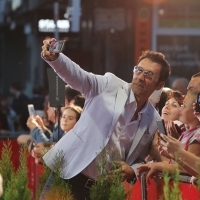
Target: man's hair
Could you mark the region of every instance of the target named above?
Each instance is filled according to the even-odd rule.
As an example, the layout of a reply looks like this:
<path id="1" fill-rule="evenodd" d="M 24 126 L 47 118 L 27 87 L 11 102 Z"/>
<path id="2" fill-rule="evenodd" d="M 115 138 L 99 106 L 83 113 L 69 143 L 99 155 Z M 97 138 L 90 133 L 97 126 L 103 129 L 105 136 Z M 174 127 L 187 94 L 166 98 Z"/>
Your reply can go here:
<path id="1" fill-rule="evenodd" d="M 144 51 L 143 51 L 141 56 L 140 56 L 138 60 L 138 65 L 139 63 L 139 62 L 146 58 L 155 63 L 159 64 L 161 67 L 160 76 L 158 82 L 164 81 L 165 82 L 167 80 L 171 73 L 171 69 L 169 64 L 165 57 L 162 53 L 148 50 Z"/>
<path id="2" fill-rule="evenodd" d="M 44 91 L 44 88 L 43 87 L 39 85 L 35 85 L 32 89 L 32 93 L 34 94 L 43 95 Z"/>
<path id="3" fill-rule="evenodd" d="M 82 108 L 84 107 L 85 101 L 85 96 L 81 95 L 78 95 L 74 97 L 74 105 L 79 106 Z"/>
<path id="4" fill-rule="evenodd" d="M 196 99 L 198 94 L 200 91 L 196 90 L 192 91 L 190 91 L 186 94 L 185 98 L 189 96 L 195 103 L 195 101 Z"/>
<path id="5" fill-rule="evenodd" d="M 187 78 L 183 77 L 179 77 L 175 79 L 174 80 L 172 83 L 173 86 L 173 83 L 178 83 L 176 82 L 181 83 L 181 86 L 186 88 L 188 86 L 189 80 Z"/>
<path id="6" fill-rule="evenodd" d="M 176 90 L 175 90 L 173 91 L 172 92 L 172 97 L 177 101 L 180 106 L 183 104 L 184 97 L 180 91 Z"/>
<path id="7" fill-rule="evenodd" d="M 69 102 L 73 99 L 74 99 L 75 96 L 80 95 L 82 94 L 78 91 L 73 89 L 68 85 L 66 85 L 65 88 L 65 100 L 66 98 Z"/>
<path id="8" fill-rule="evenodd" d="M 200 72 L 199 72 L 195 74 L 190 78 L 192 79 L 193 78 L 200 77 Z"/>

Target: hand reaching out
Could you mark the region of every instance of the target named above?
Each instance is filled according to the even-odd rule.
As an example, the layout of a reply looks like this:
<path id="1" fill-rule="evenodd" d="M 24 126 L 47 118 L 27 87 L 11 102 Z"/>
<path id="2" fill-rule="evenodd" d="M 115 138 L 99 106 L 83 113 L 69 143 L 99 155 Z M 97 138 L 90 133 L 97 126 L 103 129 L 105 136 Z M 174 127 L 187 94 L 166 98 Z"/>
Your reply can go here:
<path id="1" fill-rule="evenodd" d="M 170 157 L 175 159 L 179 151 L 183 149 L 183 148 L 182 144 L 178 140 L 173 137 L 169 135 L 167 136 L 163 134 L 161 134 L 161 138 L 162 136 L 163 138 L 166 142 L 162 141 L 160 141 L 159 146 L 159 151 L 161 154 L 165 153 L 169 155 Z"/>
<path id="2" fill-rule="evenodd" d="M 154 163 L 150 163 L 144 164 L 142 165 L 137 168 L 139 176 L 140 177 L 142 173 L 147 172 L 146 176 L 146 180 L 149 184 L 149 178 L 152 178 L 154 176 L 158 175 L 158 174 L 163 172 L 166 171 L 164 172 L 169 172 L 169 174 L 173 174 L 177 170 L 178 166 L 174 164 L 170 164 L 162 162 L 152 162 Z"/>
<path id="3" fill-rule="evenodd" d="M 177 139 L 179 138 L 182 131 L 181 130 L 178 125 L 177 125 L 172 121 L 171 120 L 167 122 L 166 125 L 167 134 Z"/>
<path id="4" fill-rule="evenodd" d="M 149 182 L 149 178 L 153 178 L 151 177 L 155 176 L 160 173 L 165 169 L 165 166 L 166 164 L 162 162 L 155 162 L 151 163 L 143 164 L 137 168 L 138 176 L 139 177 L 140 177 L 142 173 L 147 172 L 146 177 L 146 181 Z"/>
<path id="5" fill-rule="evenodd" d="M 46 128 L 47 130 L 46 126 L 45 126 L 43 121 L 41 117 L 37 115 L 35 119 L 39 126 L 42 128 L 43 132 L 45 132 Z"/>
<path id="6" fill-rule="evenodd" d="M 42 158 L 45 153 L 47 152 L 47 147 L 46 149 L 45 143 L 42 142 L 37 144 L 36 145 L 33 149 L 34 157 L 38 158 Z"/>
<path id="7" fill-rule="evenodd" d="M 122 161 L 117 161 L 115 162 L 116 166 L 120 166 L 116 168 L 117 169 L 111 170 L 110 169 L 109 174 L 108 178 L 112 180 L 112 175 L 115 174 L 121 174 L 123 177 L 123 181 L 126 180 L 131 180 L 133 179 L 135 174 L 134 171 L 129 165 Z"/>
<path id="8" fill-rule="evenodd" d="M 48 61 L 53 61 L 57 59 L 59 55 L 59 53 L 53 53 L 49 52 L 50 43 L 51 41 L 55 41 L 57 39 L 53 38 L 51 39 L 47 39 L 43 41 L 42 51 L 41 54 L 44 59 Z"/>
<path id="9" fill-rule="evenodd" d="M 26 124 L 30 130 L 32 130 L 36 127 L 39 126 L 39 125 L 36 120 L 34 116 L 30 115 L 32 116 L 29 116 L 29 117 Z"/>

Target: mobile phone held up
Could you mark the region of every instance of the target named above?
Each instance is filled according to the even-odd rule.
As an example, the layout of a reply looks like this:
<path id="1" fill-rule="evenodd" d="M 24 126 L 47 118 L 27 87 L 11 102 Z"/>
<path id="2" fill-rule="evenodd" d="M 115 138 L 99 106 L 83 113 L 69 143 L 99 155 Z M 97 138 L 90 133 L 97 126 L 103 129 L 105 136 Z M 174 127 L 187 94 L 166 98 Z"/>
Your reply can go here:
<path id="1" fill-rule="evenodd" d="M 63 49 L 65 44 L 65 40 L 60 40 L 56 41 L 51 41 L 50 43 L 49 52 L 54 53 L 58 53 L 62 52 Z"/>
<path id="2" fill-rule="evenodd" d="M 167 135 L 167 132 L 165 126 L 164 120 L 162 119 L 163 120 L 159 120 L 155 121 L 157 122 L 158 129 L 160 134 L 161 133 Z"/>
<path id="3" fill-rule="evenodd" d="M 36 116 L 36 111 L 35 113 L 34 105 L 32 104 L 28 104 L 28 109 L 30 117 L 31 116 Z"/>
<path id="4" fill-rule="evenodd" d="M 196 112 L 200 112 L 200 93 L 198 93 L 196 103 L 196 109 L 195 107 Z"/>

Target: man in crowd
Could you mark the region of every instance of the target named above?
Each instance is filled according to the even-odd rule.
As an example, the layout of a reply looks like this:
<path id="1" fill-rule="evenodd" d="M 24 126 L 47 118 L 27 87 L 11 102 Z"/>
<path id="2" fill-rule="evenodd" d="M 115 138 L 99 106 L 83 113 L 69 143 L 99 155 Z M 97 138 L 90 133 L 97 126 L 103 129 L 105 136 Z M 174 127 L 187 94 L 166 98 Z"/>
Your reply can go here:
<path id="1" fill-rule="evenodd" d="M 158 113 L 148 101 L 149 96 L 155 91 L 162 88 L 170 74 L 170 66 L 162 53 L 150 51 L 145 51 L 139 59 L 137 65 L 133 70 L 133 76 L 132 83 L 128 83 L 120 79 L 111 73 L 106 73 L 104 76 L 96 75 L 86 72 L 62 53 L 49 53 L 50 40 L 44 40 L 42 48 L 42 57 L 55 71 L 59 76 L 73 88 L 84 94 L 86 98 L 84 110 L 80 119 L 73 129 L 60 139 L 56 144 L 43 158 L 46 164 L 53 170 L 55 156 L 62 151 L 64 155 L 64 162 L 61 171 L 61 176 L 67 183 L 71 185 L 72 192 L 76 200 L 90 199 L 90 187 L 98 177 L 98 170 L 96 165 L 101 155 L 103 149 L 106 153 L 107 163 L 112 161 L 112 154 L 121 159 L 118 163 L 125 180 L 130 181 L 136 178 L 137 168 L 143 161 L 148 154 L 153 136 L 157 129 L 156 120 L 161 119 Z"/>
<path id="2" fill-rule="evenodd" d="M 191 91 L 189 92 L 194 91 L 200 91 L 200 72 L 198 73 L 197 73 L 192 76 L 190 81 L 187 87 L 187 91 Z"/>
<path id="3" fill-rule="evenodd" d="M 187 79 L 183 77 L 178 77 L 180 78 L 176 78 L 172 83 L 172 87 L 170 87 L 174 90 L 178 90 L 179 91 L 184 95 L 186 95 L 187 91 L 187 86 L 189 82 L 188 79 Z"/>

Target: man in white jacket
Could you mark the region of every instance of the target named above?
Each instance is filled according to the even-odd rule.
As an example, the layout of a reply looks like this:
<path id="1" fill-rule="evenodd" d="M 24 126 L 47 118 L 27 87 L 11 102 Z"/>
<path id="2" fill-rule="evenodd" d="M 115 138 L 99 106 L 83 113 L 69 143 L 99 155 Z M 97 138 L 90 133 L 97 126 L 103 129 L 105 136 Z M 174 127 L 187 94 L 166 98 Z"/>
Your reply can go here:
<path id="1" fill-rule="evenodd" d="M 98 172 L 96 164 L 100 157 L 100 152 L 104 149 L 106 153 L 107 161 L 111 162 L 111 155 L 110 148 L 114 154 L 120 157 L 119 163 L 125 180 L 129 181 L 136 177 L 137 173 L 137 168 L 143 161 L 148 154 L 152 139 L 157 129 L 156 120 L 161 119 L 158 113 L 148 101 L 149 96 L 155 91 L 162 88 L 170 74 L 170 66 L 162 53 L 150 51 L 145 51 L 139 59 L 137 65 L 133 70 L 133 76 L 132 83 L 128 83 L 120 79 L 111 73 L 107 73 L 103 76 L 86 72 L 62 53 L 49 53 L 50 40 L 44 40 L 41 54 L 43 58 L 65 82 L 69 84 L 72 88 L 77 90 L 84 94 L 86 98 L 84 109 L 81 117 L 79 121 L 71 131 L 59 140 L 59 141 L 43 158 L 46 164 L 53 170 L 55 157 L 59 152 L 63 152 L 64 158 L 64 162 L 61 172 L 61 177 L 72 186 L 72 192 L 76 200 L 90 199 L 90 187 L 97 178 Z"/>

